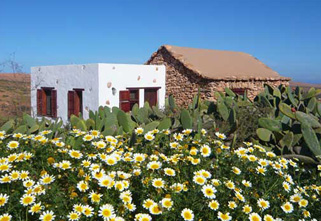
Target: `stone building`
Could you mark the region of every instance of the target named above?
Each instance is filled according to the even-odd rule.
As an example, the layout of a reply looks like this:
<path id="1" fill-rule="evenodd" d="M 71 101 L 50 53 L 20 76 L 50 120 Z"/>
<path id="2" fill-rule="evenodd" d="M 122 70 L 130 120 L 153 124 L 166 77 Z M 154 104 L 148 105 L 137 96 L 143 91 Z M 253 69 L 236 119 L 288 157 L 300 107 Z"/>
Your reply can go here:
<path id="1" fill-rule="evenodd" d="M 290 78 L 280 76 L 279 74 L 261 62 L 256 58 L 246 53 L 239 52 L 202 49 L 163 45 L 154 53 L 145 64 L 166 65 L 166 96 L 173 94 L 178 104 L 186 106 L 191 102 L 193 97 L 197 92 L 200 86 L 202 98 L 210 100 L 214 100 L 214 91 L 223 91 L 226 86 L 238 94 L 242 94 L 245 90 L 250 98 L 254 98 L 263 88 L 264 83 L 274 86 L 282 84 L 289 85 Z"/>

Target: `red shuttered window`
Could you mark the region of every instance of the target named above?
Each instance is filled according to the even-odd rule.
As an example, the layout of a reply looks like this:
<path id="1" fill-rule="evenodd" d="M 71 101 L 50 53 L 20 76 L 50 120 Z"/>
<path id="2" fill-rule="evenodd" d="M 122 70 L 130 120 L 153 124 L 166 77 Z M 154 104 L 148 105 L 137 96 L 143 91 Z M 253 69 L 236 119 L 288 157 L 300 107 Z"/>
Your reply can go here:
<path id="1" fill-rule="evenodd" d="M 158 95 L 158 88 L 147 88 L 143 91 L 145 92 L 144 96 L 145 102 L 148 102 L 151 107 L 154 106 L 156 106 L 158 101 L 157 99 Z"/>
<path id="2" fill-rule="evenodd" d="M 75 91 L 68 91 L 68 117 L 69 119 L 71 115 L 74 114 L 74 97 Z"/>
<path id="3" fill-rule="evenodd" d="M 119 91 L 119 100 L 120 104 L 119 105 L 120 109 L 126 112 L 129 112 L 131 108 L 130 107 L 130 91 L 128 90 L 122 90 L 124 91 Z"/>
<path id="4" fill-rule="evenodd" d="M 37 115 L 40 116 L 46 116 L 56 118 L 57 116 L 57 91 L 52 88 L 46 87 L 44 87 L 40 89 L 37 89 Z"/>
<path id="5" fill-rule="evenodd" d="M 133 106 L 136 104 L 140 105 L 139 104 L 139 89 L 129 89 L 130 95 L 130 110 L 132 110 Z"/>
<path id="6" fill-rule="evenodd" d="M 119 105 L 120 109 L 126 112 L 132 111 L 131 110 L 135 104 L 139 105 L 140 101 L 140 95 L 139 90 L 142 89 L 144 90 L 144 102 L 148 102 L 151 107 L 157 105 L 158 103 L 158 91 L 160 87 L 140 88 L 136 87 L 129 87 L 125 90 L 119 91 Z"/>
<path id="7" fill-rule="evenodd" d="M 83 93 L 84 89 L 74 89 L 70 91 L 68 91 L 68 117 L 69 119 L 71 115 L 79 116 L 80 112 L 82 115 L 83 111 Z"/>

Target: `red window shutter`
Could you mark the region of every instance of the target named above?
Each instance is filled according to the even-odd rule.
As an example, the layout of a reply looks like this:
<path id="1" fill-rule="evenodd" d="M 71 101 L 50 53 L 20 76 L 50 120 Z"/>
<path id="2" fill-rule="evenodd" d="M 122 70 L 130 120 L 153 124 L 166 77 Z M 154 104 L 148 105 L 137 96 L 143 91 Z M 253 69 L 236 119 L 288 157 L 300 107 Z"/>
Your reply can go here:
<path id="1" fill-rule="evenodd" d="M 42 115 L 42 91 L 41 89 L 37 89 L 37 115 L 40 115 L 38 116 Z"/>
<path id="2" fill-rule="evenodd" d="M 80 108 L 80 101 L 77 91 L 74 91 L 74 115 L 79 116 Z"/>
<path id="3" fill-rule="evenodd" d="M 74 103 L 75 91 L 68 91 L 68 117 L 69 119 L 71 115 L 74 114 Z"/>
<path id="4" fill-rule="evenodd" d="M 158 89 L 150 88 L 152 89 L 145 89 L 145 96 L 144 94 L 145 103 L 146 101 L 148 102 L 150 106 L 156 106 L 157 104 L 157 99 Z"/>
<path id="5" fill-rule="evenodd" d="M 120 109 L 126 112 L 129 112 L 130 110 L 130 91 L 128 90 L 122 90 L 124 91 L 119 91 L 119 103 L 120 101 L 119 105 Z"/>
<path id="6" fill-rule="evenodd" d="M 52 90 L 51 93 L 51 109 L 52 117 L 55 118 L 57 117 L 57 92 L 56 90 Z"/>
<path id="7" fill-rule="evenodd" d="M 120 101 L 129 101 L 130 99 L 130 91 L 128 90 L 122 90 L 124 91 L 119 91 L 119 97 Z"/>
<path id="8" fill-rule="evenodd" d="M 46 101 L 47 103 L 47 98 L 46 93 L 44 89 L 42 89 L 41 92 L 42 105 L 41 110 L 41 115 L 45 116 L 47 115 L 47 111 L 46 108 L 47 104 Z"/>

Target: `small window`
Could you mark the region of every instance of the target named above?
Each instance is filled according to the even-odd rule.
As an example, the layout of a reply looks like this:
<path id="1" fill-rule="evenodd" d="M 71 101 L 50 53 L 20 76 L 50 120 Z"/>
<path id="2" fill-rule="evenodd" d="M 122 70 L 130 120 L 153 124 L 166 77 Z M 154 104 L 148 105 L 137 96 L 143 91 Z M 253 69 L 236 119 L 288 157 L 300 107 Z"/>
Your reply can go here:
<path id="1" fill-rule="evenodd" d="M 52 88 L 46 87 L 42 87 L 42 88 L 37 90 L 37 115 L 40 116 L 57 117 L 57 91 Z"/>
<path id="2" fill-rule="evenodd" d="M 139 106 L 139 89 L 132 89 L 128 90 L 130 91 L 130 109 L 132 109 L 135 104 L 138 104 Z"/>
<path id="3" fill-rule="evenodd" d="M 46 114 L 47 116 L 51 116 L 52 112 L 52 102 L 46 102 Z M 46 98 L 47 101 L 51 101 L 52 97 L 51 94 L 52 90 L 45 90 L 45 94 Z"/>
<path id="4" fill-rule="evenodd" d="M 84 89 L 74 89 L 70 91 L 68 91 L 68 117 L 69 119 L 71 115 L 75 115 L 78 116 L 83 113 L 83 93 Z"/>
<path id="5" fill-rule="evenodd" d="M 239 95 L 244 96 L 246 89 L 244 88 L 233 88 L 231 89 L 235 94 Z"/>
<path id="6" fill-rule="evenodd" d="M 127 112 L 131 110 L 135 104 L 139 104 L 140 100 L 140 91 L 144 90 L 143 94 L 144 98 L 143 102 L 148 102 L 150 106 L 156 106 L 158 103 L 158 91 L 161 87 L 143 88 L 138 88 L 134 87 L 136 88 L 127 88 L 127 90 L 119 91 L 119 95 L 120 107 L 123 111 Z"/>
<path id="7" fill-rule="evenodd" d="M 145 88 L 144 93 L 145 93 L 144 98 L 145 98 L 145 102 L 148 102 L 151 107 L 154 106 L 156 106 L 158 101 L 158 88 Z"/>
<path id="8" fill-rule="evenodd" d="M 129 112 L 131 110 L 130 105 L 130 91 L 128 90 L 122 90 L 120 91 L 119 92 L 119 105 L 120 109 L 124 111 L 125 112 Z"/>

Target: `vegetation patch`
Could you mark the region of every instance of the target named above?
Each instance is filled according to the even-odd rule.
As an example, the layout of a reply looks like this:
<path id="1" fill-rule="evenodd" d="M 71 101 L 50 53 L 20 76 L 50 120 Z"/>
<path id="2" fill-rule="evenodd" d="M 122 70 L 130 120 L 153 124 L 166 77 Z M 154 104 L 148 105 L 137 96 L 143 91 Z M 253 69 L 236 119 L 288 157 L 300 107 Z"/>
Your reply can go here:
<path id="1" fill-rule="evenodd" d="M 302 169 L 295 159 L 291 160 L 279 157 L 259 145 L 247 142 L 234 149 L 224 143 L 226 135 L 216 132 L 214 136 L 208 136 L 206 129 L 201 129 L 199 135 L 195 130 L 187 129 L 176 132 L 156 129 L 149 131 L 137 127 L 132 134 L 125 133 L 117 136 L 103 135 L 97 129 L 87 132 L 76 129 L 67 132 L 61 137 L 54 137 L 52 130 L 44 130 L 38 134 L 30 135 L 18 133 L 6 134 L 3 130 L 0 134 L 0 220 L 91 220 L 245 220 L 272 220 L 276 219 L 293 220 L 321 217 L 320 204 L 321 183 L 319 177 L 320 171 Z"/>

